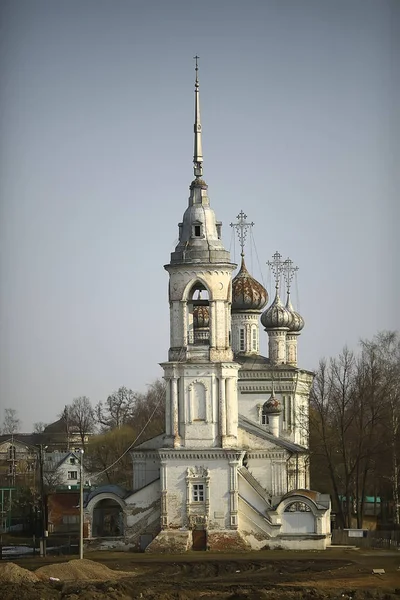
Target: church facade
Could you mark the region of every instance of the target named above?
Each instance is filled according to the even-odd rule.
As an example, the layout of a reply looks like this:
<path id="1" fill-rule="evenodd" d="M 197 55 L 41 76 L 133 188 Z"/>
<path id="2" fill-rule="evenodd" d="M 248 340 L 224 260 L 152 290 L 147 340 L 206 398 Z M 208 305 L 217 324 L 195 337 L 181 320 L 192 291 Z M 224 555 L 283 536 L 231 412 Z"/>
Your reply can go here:
<path id="1" fill-rule="evenodd" d="M 191 184 L 188 205 L 179 224 L 179 241 L 165 268 L 169 276 L 170 342 L 167 361 L 162 364 L 166 388 L 165 432 L 133 449 L 133 491 L 126 495 L 107 492 L 91 494 L 86 509 L 90 537 L 97 537 L 90 526 L 100 502 L 114 501 L 124 518 L 115 544 L 155 551 L 182 551 L 194 549 L 237 550 L 283 547 L 296 549 L 325 548 L 330 542 L 330 496 L 309 490 L 308 407 L 313 374 L 297 365 L 297 341 L 304 324 L 302 317 L 293 309 L 290 298 L 290 283 L 296 268 L 276 252 L 270 265 L 275 277 L 275 298 L 267 308 L 268 294 L 265 288 L 250 275 L 245 264 L 244 247 L 246 216 L 241 211 L 236 226 L 241 244 L 241 266 L 234 278 L 235 266 L 221 240 L 221 225 L 211 207 L 203 171 L 198 72 L 196 63 L 194 146 L 194 179 Z M 260 355 L 260 318 L 269 340 L 268 358 Z M 287 301 L 284 305 L 279 295 L 282 277 L 286 280 Z"/>

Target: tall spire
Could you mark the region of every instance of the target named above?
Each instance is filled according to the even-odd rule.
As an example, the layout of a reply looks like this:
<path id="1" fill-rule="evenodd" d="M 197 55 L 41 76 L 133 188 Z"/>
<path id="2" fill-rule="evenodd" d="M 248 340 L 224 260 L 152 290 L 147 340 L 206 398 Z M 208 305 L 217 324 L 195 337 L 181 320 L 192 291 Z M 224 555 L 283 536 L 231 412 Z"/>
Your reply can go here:
<path id="1" fill-rule="evenodd" d="M 198 68 L 198 62 L 199 56 L 196 55 L 194 58 L 195 62 L 195 71 L 196 75 L 195 82 L 195 112 L 194 135 L 194 155 L 193 159 L 194 167 L 194 174 L 196 178 L 200 178 L 203 173 L 202 162 L 203 164 L 202 144 L 201 133 L 200 110 L 199 91 Z"/>

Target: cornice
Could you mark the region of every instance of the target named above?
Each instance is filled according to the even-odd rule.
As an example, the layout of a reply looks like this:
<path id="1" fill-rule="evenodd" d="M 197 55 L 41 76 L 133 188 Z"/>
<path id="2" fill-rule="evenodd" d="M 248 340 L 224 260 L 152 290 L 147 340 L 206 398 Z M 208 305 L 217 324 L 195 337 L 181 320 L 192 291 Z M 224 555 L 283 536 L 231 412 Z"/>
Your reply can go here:
<path id="1" fill-rule="evenodd" d="M 286 449 L 282 449 L 280 450 L 273 450 L 251 451 L 247 451 L 247 457 L 250 461 L 250 459 L 278 459 L 286 462 L 286 458 L 289 453 Z"/>
<path id="2" fill-rule="evenodd" d="M 272 381 L 265 384 L 261 384 L 253 383 L 244 384 L 239 381 L 238 384 L 238 389 L 240 393 L 247 394 L 272 393 Z M 290 393 L 295 394 L 295 390 L 291 384 L 283 384 L 277 385 L 274 381 L 274 391 L 277 393 Z"/>
<path id="3" fill-rule="evenodd" d="M 198 449 L 200 450 L 192 449 L 167 449 L 159 450 L 159 456 L 161 460 L 222 460 L 240 460 L 244 450 L 228 449 L 218 449 L 210 450 Z"/>

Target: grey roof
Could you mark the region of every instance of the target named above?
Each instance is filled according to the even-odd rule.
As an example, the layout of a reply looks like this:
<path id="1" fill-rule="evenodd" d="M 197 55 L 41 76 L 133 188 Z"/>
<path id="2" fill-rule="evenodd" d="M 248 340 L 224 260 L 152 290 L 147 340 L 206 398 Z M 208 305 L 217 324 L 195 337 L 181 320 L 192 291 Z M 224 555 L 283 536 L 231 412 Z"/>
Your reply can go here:
<path id="1" fill-rule="evenodd" d="M 236 354 L 234 360 L 241 365 L 241 370 L 259 370 L 261 369 L 270 370 L 272 366 L 275 370 L 276 365 L 272 365 L 270 359 L 260 355 L 250 355 Z M 239 378 L 240 376 L 240 370 L 239 372 Z"/>
<path id="2" fill-rule="evenodd" d="M 246 431 L 258 437 L 268 441 L 273 444 L 280 446 L 292 452 L 299 453 L 303 453 L 307 451 L 306 448 L 280 437 L 277 437 L 268 432 L 262 427 L 253 421 L 242 415 L 239 415 L 239 427 L 243 428 Z"/>
<path id="3" fill-rule="evenodd" d="M 239 372 L 239 382 L 240 380 L 240 371 L 258 371 L 262 370 L 269 371 L 291 371 L 304 373 L 308 373 L 314 375 L 312 371 L 287 364 L 273 364 L 269 358 L 257 354 L 251 355 L 235 354 L 234 360 L 241 365 Z"/>
<path id="4" fill-rule="evenodd" d="M 12 435 L 10 434 L 4 434 L 0 435 L 0 444 L 8 441 L 11 443 L 20 443 L 29 446 L 33 447 L 36 445 L 41 443 L 41 434 L 33 433 L 17 433 Z"/>
<path id="5" fill-rule="evenodd" d="M 76 459 L 79 465 L 80 460 L 79 453 L 71 452 L 61 452 L 56 451 L 52 452 L 44 453 L 44 466 L 45 470 L 50 470 L 57 469 L 68 457 L 72 457 Z"/>
<path id="6" fill-rule="evenodd" d="M 123 499 L 130 495 L 130 492 L 120 486 L 112 484 L 105 485 L 99 486 L 93 489 L 88 495 L 86 500 L 86 504 L 95 496 L 103 493 L 108 494 L 113 494 Z"/>

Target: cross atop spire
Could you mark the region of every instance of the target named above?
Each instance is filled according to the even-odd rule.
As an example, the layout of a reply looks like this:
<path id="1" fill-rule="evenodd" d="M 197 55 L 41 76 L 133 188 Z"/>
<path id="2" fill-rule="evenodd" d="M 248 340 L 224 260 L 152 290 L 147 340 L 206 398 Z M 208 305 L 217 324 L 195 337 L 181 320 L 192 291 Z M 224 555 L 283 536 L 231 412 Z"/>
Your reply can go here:
<path id="1" fill-rule="evenodd" d="M 253 222 L 249 223 L 246 221 L 247 215 L 242 211 L 237 215 L 238 223 L 231 223 L 230 226 L 235 228 L 238 236 L 241 249 L 241 253 L 242 259 L 244 256 L 244 248 L 248 232 L 250 228 L 254 226 Z"/>
<path id="2" fill-rule="evenodd" d="M 283 276 L 285 280 L 287 293 L 289 296 L 290 292 L 290 289 L 291 285 L 294 275 L 298 270 L 298 266 L 295 266 L 293 262 L 290 258 L 288 258 L 284 261 L 283 266 Z"/>
<path id="3" fill-rule="evenodd" d="M 193 159 L 194 167 L 194 174 L 196 178 L 200 178 L 203 173 L 202 162 L 203 164 L 202 143 L 201 134 L 200 111 L 199 95 L 198 64 L 198 60 L 200 57 L 196 55 L 194 58 L 195 62 L 195 112 L 194 135 L 194 155 Z"/>
<path id="4" fill-rule="evenodd" d="M 279 287 L 280 278 L 284 269 L 284 261 L 282 261 L 282 257 L 280 253 L 276 251 L 273 256 L 273 261 L 267 261 L 267 264 L 270 268 L 273 274 L 275 281 L 275 287 L 278 291 Z"/>

